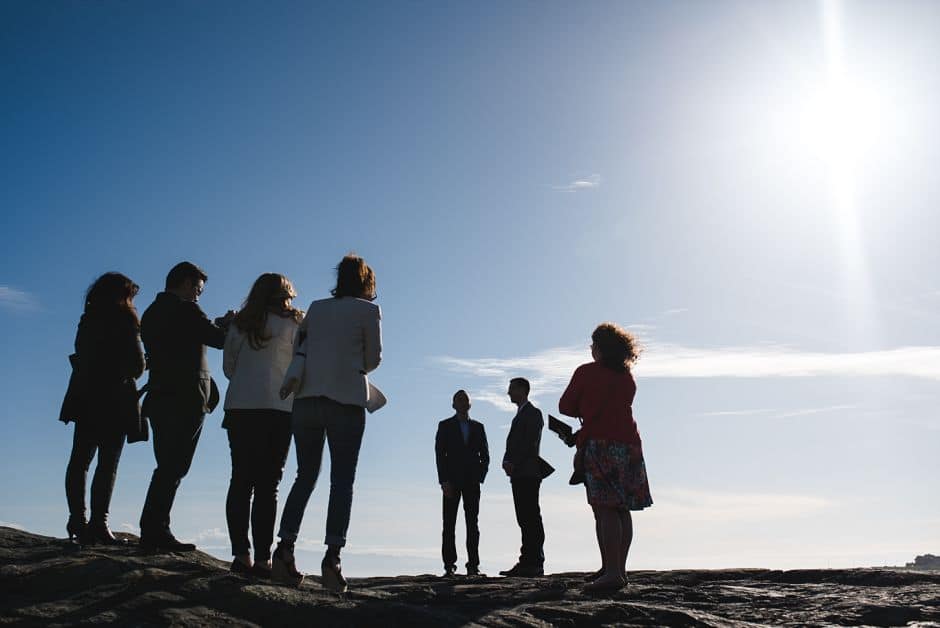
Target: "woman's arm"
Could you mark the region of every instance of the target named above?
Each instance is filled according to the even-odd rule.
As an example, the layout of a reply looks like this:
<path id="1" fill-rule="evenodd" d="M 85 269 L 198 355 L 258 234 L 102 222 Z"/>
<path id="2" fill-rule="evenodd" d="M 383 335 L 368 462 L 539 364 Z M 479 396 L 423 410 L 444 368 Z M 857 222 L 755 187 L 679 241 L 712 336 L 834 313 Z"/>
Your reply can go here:
<path id="1" fill-rule="evenodd" d="M 368 373 L 375 370 L 379 365 L 381 361 L 381 309 L 376 305 L 375 310 L 375 316 L 371 318 L 366 324 L 364 330 L 363 344 L 364 360 L 364 371 Z"/>
<path id="2" fill-rule="evenodd" d="M 234 376 L 237 364 L 237 359 L 245 340 L 245 336 L 238 329 L 236 325 L 232 324 L 227 333 L 223 350 L 223 374 L 230 380 Z"/>
<path id="3" fill-rule="evenodd" d="M 582 382 L 582 378 L 580 366 L 574 373 L 567 387 L 559 401 L 559 412 L 567 416 L 576 417 L 581 417 L 580 404 L 583 386 Z"/>
<path id="4" fill-rule="evenodd" d="M 310 314 L 310 308 L 302 320 L 295 333 L 293 343 L 293 356 L 290 364 L 286 372 L 282 386 L 279 392 L 281 400 L 285 399 L 292 394 L 298 392 L 302 383 L 302 379 L 305 367 L 306 357 L 306 341 L 308 333 L 308 321 Z"/>

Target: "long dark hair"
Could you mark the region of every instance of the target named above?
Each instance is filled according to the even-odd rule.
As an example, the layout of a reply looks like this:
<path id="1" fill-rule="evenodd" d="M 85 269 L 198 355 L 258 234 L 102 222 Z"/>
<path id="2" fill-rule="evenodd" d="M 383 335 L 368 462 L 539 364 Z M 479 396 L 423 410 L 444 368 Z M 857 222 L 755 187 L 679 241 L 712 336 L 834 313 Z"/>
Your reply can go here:
<path id="1" fill-rule="evenodd" d="M 139 286 L 126 276 L 116 272 L 109 272 L 100 276 L 88 289 L 85 296 L 84 310 L 85 314 L 103 315 L 110 315 L 124 313 L 129 315 L 135 325 L 139 327 L 139 320 L 133 300 L 139 291 Z"/>
<path id="2" fill-rule="evenodd" d="M 270 340 L 270 335 L 264 334 L 269 313 L 288 318 L 292 318 L 299 323 L 303 316 L 303 312 L 289 304 L 290 300 L 296 297 L 296 293 L 291 282 L 286 276 L 275 273 L 264 273 L 256 279 L 241 309 L 235 317 L 233 322 L 240 331 L 247 336 L 248 343 L 252 349 L 259 350 Z"/>
<path id="3" fill-rule="evenodd" d="M 330 293 L 336 298 L 349 297 L 363 298 L 367 300 L 374 300 L 376 296 L 375 275 L 371 267 L 360 257 L 350 252 L 343 258 L 336 268 L 337 276 L 337 285 Z"/>
<path id="4" fill-rule="evenodd" d="M 592 335 L 592 341 L 599 352 L 601 358 L 600 362 L 606 367 L 621 373 L 628 371 L 638 358 L 642 350 L 636 337 L 615 323 L 606 322 L 597 326 Z"/>

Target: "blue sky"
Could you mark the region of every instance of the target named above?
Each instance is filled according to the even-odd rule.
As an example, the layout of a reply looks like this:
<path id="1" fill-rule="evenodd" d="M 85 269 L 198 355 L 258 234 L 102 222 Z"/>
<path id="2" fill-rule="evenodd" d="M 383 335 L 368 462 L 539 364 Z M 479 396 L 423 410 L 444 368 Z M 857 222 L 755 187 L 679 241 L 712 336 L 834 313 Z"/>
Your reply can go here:
<path id="1" fill-rule="evenodd" d="M 940 54 L 940 7 L 930 3 L 779 3 L 355 3 L 4 3 L 0 11 L 0 226 L 0 413 L 1 521 L 60 536 L 66 515 L 62 481 L 72 431 L 56 421 L 84 290 L 99 273 L 118 269 L 142 285 L 137 307 L 147 307 L 173 263 L 189 258 L 210 274 L 201 305 L 212 316 L 238 306 L 260 272 L 284 272 L 296 283 L 301 305 L 327 294 L 338 258 L 353 249 L 374 265 L 384 317 L 385 360 L 374 378 L 391 402 L 368 420 L 345 562 L 351 575 L 438 571 L 440 510 L 432 449 L 436 422 L 449 415 L 452 392 L 466 387 L 498 457 L 512 413 L 503 394 L 509 376 L 530 376 L 535 403 L 551 413 L 573 367 L 588 359 L 589 332 L 604 319 L 630 326 L 648 347 L 635 372 L 640 386 L 635 406 L 656 505 L 637 516 L 633 568 L 796 567 L 896 564 L 940 547 L 939 379 L 938 182 L 940 82 L 932 63 Z M 174 510 L 174 530 L 223 558 L 228 555 L 223 506 L 230 462 L 219 410 L 211 416 Z M 542 488 L 548 570 L 596 568 L 591 517 L 583 495 L 558 472 Z M 507 481 L 495 468 L 483 488 L 481 566 L 492 573 L 512 563 L 519 544 Z M 136 524 L 153 461 L 149 444 L 126 448 L 111 513 L 116 529 Z M 301 568 L 316 568 L 327 499 L 321 486 L 314 494 L 302 532 Z M 546 431 L 543 455 L 564 472 L 571 453 Z M 295 467 L 291 458 L 281 489 L 284 498 Z M 220 355 L 209 358 L 221 384 Z"/>

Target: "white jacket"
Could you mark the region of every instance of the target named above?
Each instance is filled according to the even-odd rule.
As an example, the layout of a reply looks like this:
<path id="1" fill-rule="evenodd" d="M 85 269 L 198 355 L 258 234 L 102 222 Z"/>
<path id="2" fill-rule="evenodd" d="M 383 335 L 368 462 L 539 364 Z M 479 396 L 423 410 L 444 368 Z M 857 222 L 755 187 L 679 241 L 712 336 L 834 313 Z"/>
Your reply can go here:
<path id="1" fill-rule="evenodd" d="M 291 396 L 281 401 L 279 391 L 292 358 L 294 341 L 299 324 L 292 318 L 269 313 L 264 332 L 271 337 L 262 348 L 256 350 L 251 347 L 246 336 L 233 323 L 229 329 L 224 346 L 223 359 L 223 371 L 230 381 L 226 392 L 224 410 L 247 409 L 270 409 L 291 411 L 293 400 Z"/>
<path id="2" fill-rule="evenodd" d="M 340 403 L 366 407 L 369 402 L 369 383 L 367 374 L 377 368 L 381 360 L 381 311 L 378 305 L 364 299 L 344 297 L 313 301 L 300 325 L 295 344 L 295 354 L 284 380 L 296 377 L 301 382 L 296 398 L 324 396 Z"/>

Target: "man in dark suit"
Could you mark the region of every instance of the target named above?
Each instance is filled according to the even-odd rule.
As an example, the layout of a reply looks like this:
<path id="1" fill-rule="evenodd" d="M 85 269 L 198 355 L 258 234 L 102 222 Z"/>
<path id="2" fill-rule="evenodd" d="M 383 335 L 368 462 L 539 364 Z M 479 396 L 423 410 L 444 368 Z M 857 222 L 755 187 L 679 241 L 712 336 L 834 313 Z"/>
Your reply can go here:
<path id="1" fill-rule="evenodd" d="M 541 433 L 544 423 L 541 411 L 528 401 L 530 385 L 525 378 L 512 378 L 507 391 L 511 401 L 519 408 L 513 420 L 507 437 L 506 450 L 502 466 L 511 482 L 516 518 L 521 531 L 522 543 L 518 563 L 513 567 L 499 573 L 506 576 L 530 577 L 543 575 L 544 551 L 544 532 L 539 503 L 539 493 L 541 481 L 554 470 L 539 455 Z"/>
<path id="2" fill-rule="evenodd" d="M 481 575 L 479 569 L 479 540 L 478 517 L 481 486 L 488 470 L 489 456 L 487 440 L 483 424 L 469 417 L 470 399 L 467 391 L 459 390 L 454 394 L 452 406 L 456 412 L 454 416 L 439 423 L 435 441 L 436 458 L 438 475 L 443 494 L 443 518 L 442 555 L 446 576 L 455 575 L 457 556 L 455 534 L 458 508 L 462 497 L 466 528 L 466 544 L 468 555 L 467 576 Z"/>
<path id="3" fill-rule="evenodd" d="M 219 392 L 210 375 L 206 358 L 206 346 L 223 348 L 227 326 L 234 314 L 231 310 L 222 318 L 210 321 L 197 304 L 207 278 L 207 274 L 191 262 L 180 262 L 168 273 L 165 288 L 143 314 L 141 321 L 141 336 L 147 355 L 150 373 L 147 393 L 141 412 L 150 419 L 156 463 L 145 501 L 140 522 L 140 543 L 143 548 L 152 551 L 192 551 L 195 545 L 178 541 L 170 530 L 170 511 L 181 480 L 189 470 L 201 431 L 205 414 L 212 411 L 219 402 Z"/>

